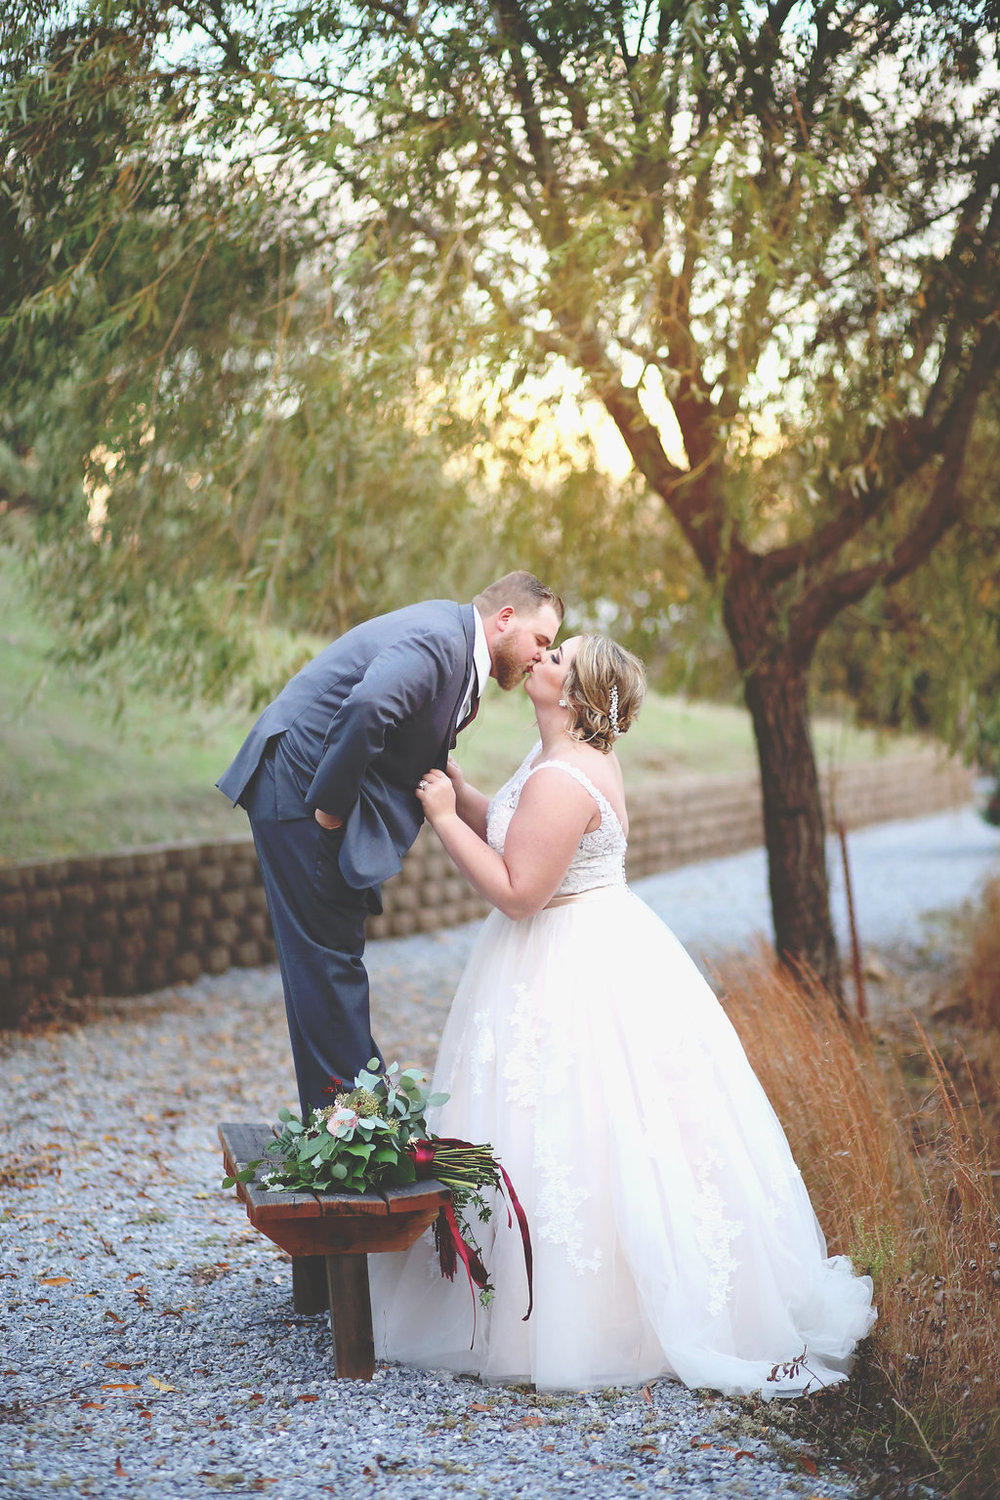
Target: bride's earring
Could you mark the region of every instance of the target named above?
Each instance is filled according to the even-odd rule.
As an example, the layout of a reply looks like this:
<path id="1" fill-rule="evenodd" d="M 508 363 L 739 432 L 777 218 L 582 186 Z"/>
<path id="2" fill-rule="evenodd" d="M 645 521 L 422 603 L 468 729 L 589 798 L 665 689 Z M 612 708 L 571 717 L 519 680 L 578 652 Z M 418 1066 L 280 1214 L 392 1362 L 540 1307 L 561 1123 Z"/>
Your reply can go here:
<path id="1" fill-rule="evenodd" d="M 565 698 L 561 697 L 558 701 L 558 706 L 562 708 L 566 708 L 570 706 Z"/>

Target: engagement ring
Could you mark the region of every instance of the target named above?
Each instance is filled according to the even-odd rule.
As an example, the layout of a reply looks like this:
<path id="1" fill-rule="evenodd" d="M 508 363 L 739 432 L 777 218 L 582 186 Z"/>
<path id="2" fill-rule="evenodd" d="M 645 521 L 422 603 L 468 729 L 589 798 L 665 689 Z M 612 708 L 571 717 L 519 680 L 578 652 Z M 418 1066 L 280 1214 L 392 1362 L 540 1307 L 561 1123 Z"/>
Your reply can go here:
<path id="1" fill-rule="evenodd" d="M 418 789 L 426 789 L 427 785 L 427 781 L 423 778 L 418 784 Z"/>

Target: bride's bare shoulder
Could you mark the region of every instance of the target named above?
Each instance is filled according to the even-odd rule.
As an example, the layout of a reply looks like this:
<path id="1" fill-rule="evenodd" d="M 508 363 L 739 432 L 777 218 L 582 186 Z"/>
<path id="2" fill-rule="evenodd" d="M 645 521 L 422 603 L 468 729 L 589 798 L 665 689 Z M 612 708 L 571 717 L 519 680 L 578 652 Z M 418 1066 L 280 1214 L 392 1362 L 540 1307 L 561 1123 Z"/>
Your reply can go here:
<path id="1" fill-rule="evenodd" d="M 572 742 L 571 752 L 560 757 L 574 764 L 606 795 L 610 797 L 613 792 L 621 793 L 623 789 L 623 779 L 620 765 L 614 752 L 606 753 L 584 743 Z"/>

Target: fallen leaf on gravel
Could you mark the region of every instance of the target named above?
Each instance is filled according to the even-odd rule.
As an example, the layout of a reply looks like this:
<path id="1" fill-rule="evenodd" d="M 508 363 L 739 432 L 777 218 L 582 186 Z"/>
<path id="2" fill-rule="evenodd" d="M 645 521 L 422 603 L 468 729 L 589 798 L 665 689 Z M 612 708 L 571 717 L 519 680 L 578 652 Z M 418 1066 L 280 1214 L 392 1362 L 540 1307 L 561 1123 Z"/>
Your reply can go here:
<path id="1" fill-rule="evenodd" d="M 133 1363 L 125 1363 L 114 1361 L 105 1361 L 105 1368 L 116 1370 L 130 1370 L 136 1367 Z"/>
<path id="2" fill-rule="evenodd" d="M 652 1404 L 653 1399 L 651 1389 L 649 1385 L 647 1385 L 642 1388 L 641 1393 L 644 1399 L 648 1404 Z"/>
<path id="3" fill-rule="evenodd" d="M 38 1278 L 40 1284 L 46 1286 L 58 1286 L 70 1283 L 72 1278 L 65 1276 L 56 1276 L 54 1277 L 48 1277 Z"/>
<path id="4" fill-rule="evenodd" d="M 80 1403 L 80 1409 L 104 1409 L 105 1403 L 89 1401 Z"/>
<path id="5" fill-rule="evenodd" d="M 148 1379 L 153 1386 L 157 1389 L 164 1392 L 177 1392 L 177 1388 L 153 1376 L 149 1376 Z"/>
<path id="6" fill-rule="evenodd" d="M 477 1412 L 488 1412 L 492 1410 L 492 1406 L 484 1403 L 472 1402 L 469 1407 L 469 1410 Z"/>
<path id="7" fill-rule="evenodd" d="M 317 1394 L 308 1394 L 302 1394 L 296 1397 L 297 1400 L 301 1402 L 316 1402 L 319 1398 Z"/>
<path id="8" fill-rule="evenodd" d="M 115 1464 L 115 1474 L 119 1477 L 129 1477 L 122 1464 L 120 1457 L 116 1457 Z"/>
<path id="9" fill-rule="evenodd" d="M 231 1267 L 229 1262 L 221 1262 L 213 1265 L 203 1265 L 194 1267 L 185 1273 L 196 1286 L 202 1286 L 209 1285 L 228 1273 Z"/>
<path id="10" fill-rule="evenodd" d="M 104 1318 L 110 1319 L 118 1323 L 122 1323 L 123 1319 L 110 1310 L 106 1310 L 104 1314 Z"/>
<path id="11" fill-rule="evenodd" d="M 106 1384 L 102 1384 L 100 1388 L 103 1391 L 133 1391 L 141 1388 L 138 1384 L 132 1383 L 110 1383 Z"/>
<path id="12" fill-rule="evenodd" d="M 818 1468 L 815 1462 L 811 1459 L 803 1455 L 798 1455 L 798 1463 L 811 1475 L 818 1475 Z"/>
<path id="13" fill-rule="evenodd" d="M 523 1428 L 536 1427 L 545 1425 L 545 1419 L 540 1415 L 535 1413 L 531 1413 L 511 1424 L 512 1428 Z"/>

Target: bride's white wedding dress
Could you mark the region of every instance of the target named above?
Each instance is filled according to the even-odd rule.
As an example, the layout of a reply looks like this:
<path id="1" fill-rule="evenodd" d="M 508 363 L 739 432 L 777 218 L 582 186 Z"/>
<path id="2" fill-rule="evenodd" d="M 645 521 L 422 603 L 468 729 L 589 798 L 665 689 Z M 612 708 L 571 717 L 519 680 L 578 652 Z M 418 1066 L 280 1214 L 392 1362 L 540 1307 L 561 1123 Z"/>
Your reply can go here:
<path id="1" fill-rule="evenodd" d="M 472 1350 L 473 1302 L 461 1266 L 454 1283 L 441 1278 L 430 1234 L 405 1253 L 369 1257 L 377 1354 L 416 1367 L 473 1372 L 490 1381 L 529 1383 L 544 1391 L 640 1384 L 664 1375 L 727 1393 L 790 1394 L 845 1379 L 854 1347 L 875 1322 L 871 1278 L 856 1276 L 847 1257 L 830 1257 L 784 1133 L 718 1000 L 675 936 L 624 883 L 625 836 L 612 806 L 575 765 L 547 761 L 585 786 L 601 809 L 601 825 L 584 836 L 554 903 L 530 919 L 513 921 L 494 910 L 481 930 L 444 1030 L 433 1086 L 451 1097 L 428 1121 L 436 1134 L 493 1143 L 527 1212 L 534 1250 L 534 1312 L 526 1323 L 527 1290 L 520 1238 L 501 1207 L 479 1237 L 497 1294 L 488 1309 L 478 1308 Z M 488 807 L 488 842 L 500 851 L 527 776 L 540 771 L 537 746 Z M 782 1379 L 769 1379 L 775 1366 L 795 1365 Z"/>

